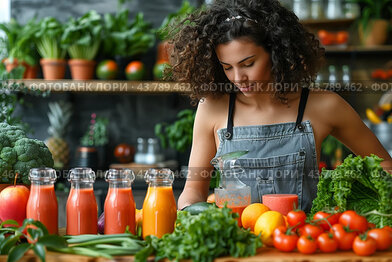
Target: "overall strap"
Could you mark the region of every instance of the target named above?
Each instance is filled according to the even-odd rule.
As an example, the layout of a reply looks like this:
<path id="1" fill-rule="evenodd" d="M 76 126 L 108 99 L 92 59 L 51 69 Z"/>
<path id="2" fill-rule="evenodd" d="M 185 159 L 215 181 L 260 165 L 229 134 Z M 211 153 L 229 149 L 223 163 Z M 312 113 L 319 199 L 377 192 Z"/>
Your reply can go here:
<path id="1" fill-rule="evenodd" d="M 225 134 L 225 138 L 230 141 L 233 135 L 233 115 L 235 103 L 236 94 L 234 93 L 230 93 L 229 108 L 228 112 L 227 129 Z"/>
<path id="2" fill-rule="evenodd" d="M 307 88 L 302 88 L 300 101 L 299 105 L 297 118 L 296 122 L 295 129 L 297 128 L 301 131 L 303 131 L 304 128 L 301 123 L 302 121 L 306 105 L 308 96 L 309 94 L 309 89 Z"/>

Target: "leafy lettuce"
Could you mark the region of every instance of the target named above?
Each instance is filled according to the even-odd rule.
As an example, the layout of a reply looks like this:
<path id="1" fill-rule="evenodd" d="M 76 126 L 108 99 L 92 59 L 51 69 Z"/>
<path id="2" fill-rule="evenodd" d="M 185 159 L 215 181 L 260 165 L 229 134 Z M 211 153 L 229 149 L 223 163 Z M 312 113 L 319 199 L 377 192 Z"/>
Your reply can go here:
<path id="1" fill-rule="evenodd" d="M 340 211 L 349 210 L 354 210 L 359 214 L 366 216 L 369 222 L 376 224 L 377 227 L 382 227 L 386 225 L 392 226 L 392 175 L 383 170 L 380 163 L 384 160 L 374 155 L 368 156 L 363 158 L 359 156 L 355 157 L 351 155 L 345 159 L 343 163 L 334 170 L 329 170 L 323 169 L 318 186 L 317 196 L 313 201 L 313 205 L 311 211 L 311 216 L 321 210 L 332 209 L 337 206 Z"/>

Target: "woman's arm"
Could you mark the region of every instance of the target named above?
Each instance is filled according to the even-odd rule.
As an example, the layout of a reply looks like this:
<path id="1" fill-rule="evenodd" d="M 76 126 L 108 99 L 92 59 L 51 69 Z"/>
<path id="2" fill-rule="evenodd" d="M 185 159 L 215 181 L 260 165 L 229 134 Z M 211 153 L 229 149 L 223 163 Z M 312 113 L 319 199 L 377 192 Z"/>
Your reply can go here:
<path id="1" fill-rule="evenodd" d="M 351 106 L 342 98 L 339 95 L 331 94 L 331 99 L 330 108 L 331 112 L 329 117 L 332 125 L 332 130 L 331 134 L 344 144 L 353 152 L 357 155 L 366 156 L 374 154 L 384 159 L 385 160 L 381 164 L 386 171 L 392 171 L 392 160 L 389 154 L 385 149 L 377 138 L 368 127 L 367 127 L 359 116 Z"/>
<path id="2" fill-rule="evenodd" d="M 216 147 L 214 137 L 214 112 L 213 105 L 214 101 L 210 101 L 207 99 L 202 102 L 200 102 L 196 114 L 193 132 L 193 139 L 191 153 L 188 168 L 188 177 L 183 191 L 178 200 L 178 210 L 197 202 L 206 201 L 209 191 L 209 186 L 213 167 L 210 163 L 211 159 L 216 155 Z"/>

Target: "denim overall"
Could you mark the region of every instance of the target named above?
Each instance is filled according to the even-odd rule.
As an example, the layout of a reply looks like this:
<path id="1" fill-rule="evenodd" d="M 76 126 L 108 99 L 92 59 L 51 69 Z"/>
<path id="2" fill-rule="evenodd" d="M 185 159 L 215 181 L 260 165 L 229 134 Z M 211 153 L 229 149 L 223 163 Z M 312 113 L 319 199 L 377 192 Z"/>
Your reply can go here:
<path id="1" fill-rule="evenodd" d="M 299 207 L 306 212 L 310 211 L 313 199 L 316 197 L 318 178 L 317 160 L 313 130 L 310 121 L 302 121 L 309 91 L 307 88 L 302 88 L 301 97 L 296 122 L 256 126 L 243 126 L 233 127 L 233 114 L 235 102 L 235 93 L 230 94 L 229 110 L 227 128 L 219 129 L 217 132 L 219 137 L 220 143 L 216 156 L 235 151 L 243 150 L 247 150 L 250 152 L 236 161 L 245 170 L 238 177 L 242 182 L 251 187 L 251 202 L 262 202 L 262 196 L 265 194 L 297 194 Z"/>

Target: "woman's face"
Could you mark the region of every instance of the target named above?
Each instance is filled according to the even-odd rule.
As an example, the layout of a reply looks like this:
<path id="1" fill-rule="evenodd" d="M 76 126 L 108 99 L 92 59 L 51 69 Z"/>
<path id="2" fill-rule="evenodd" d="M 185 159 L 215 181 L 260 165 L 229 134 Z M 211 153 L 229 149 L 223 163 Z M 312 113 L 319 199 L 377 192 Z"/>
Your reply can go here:
<path id="1" fill-rule="evenodd" d="M 254 42 L 246 38 L 240 38 L 225 44 L 221 44 L 216 47 L 215 51 L 219 60 L 228 79 L 238 87 L 243 94 L 247 95 L 251 95 L 252 92 L 256 92 L 262 90 L 266 90 L 265 86 L 271 82 L 271 62 L 269 53 L 266 52 L 264 48 L 258 45 Z"/>

